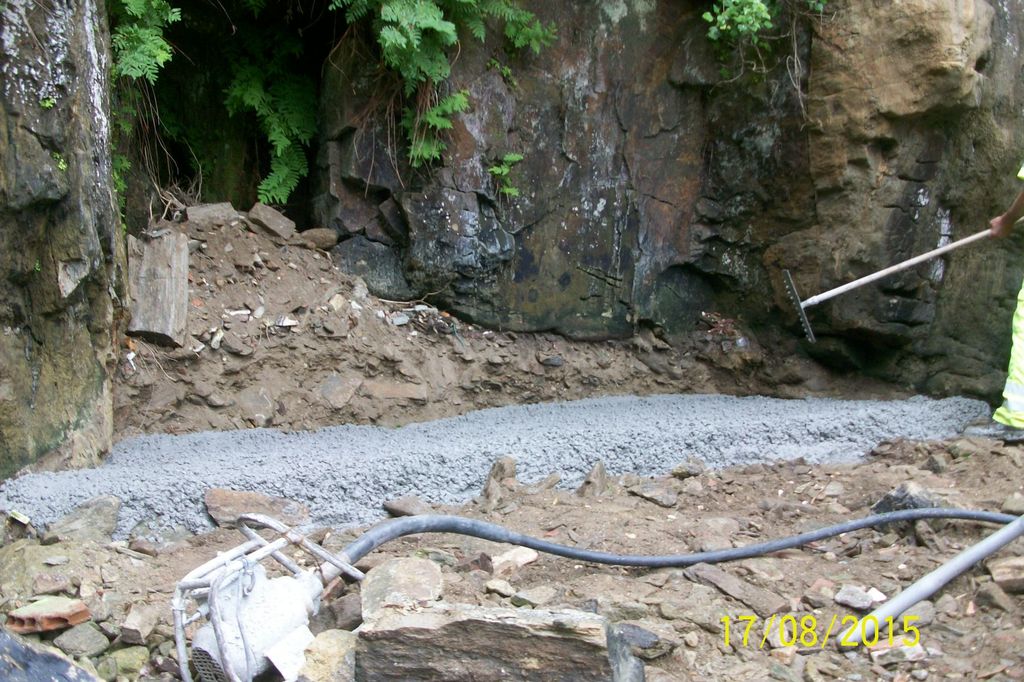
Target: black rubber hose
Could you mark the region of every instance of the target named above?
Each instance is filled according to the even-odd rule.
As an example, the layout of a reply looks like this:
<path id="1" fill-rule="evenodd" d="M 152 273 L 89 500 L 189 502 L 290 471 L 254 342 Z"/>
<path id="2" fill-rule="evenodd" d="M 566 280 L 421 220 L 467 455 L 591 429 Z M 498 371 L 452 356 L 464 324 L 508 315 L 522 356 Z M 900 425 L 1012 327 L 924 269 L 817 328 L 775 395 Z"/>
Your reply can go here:
<path id="1" fill-rule="evenodd" d="M 626 555 L 580 549 L 552 543 L 514 532 L 492 523 L 450 515 L 421 515 L 398 518 L 384 522 L 368 530 L 345 548 L 344 553 L 353 564 L 385 543 L 403 536 L 422 533 L 452 533 L 531 548 L 543 552 L 571 559 L 601 564 L 655 568 L 690 566 L 699 563 L 717 563 L 754 557 L 776 552 L 859 529 L 893 523 L 939 518 L 1006 524 L 1016 520 L 1016 516 L 992 512 L 966 510 L 951 508 L 923 508 L 884 513 L 850 521 L 788 537 L 742 547 L 681 555 L 652 556 Z"/>

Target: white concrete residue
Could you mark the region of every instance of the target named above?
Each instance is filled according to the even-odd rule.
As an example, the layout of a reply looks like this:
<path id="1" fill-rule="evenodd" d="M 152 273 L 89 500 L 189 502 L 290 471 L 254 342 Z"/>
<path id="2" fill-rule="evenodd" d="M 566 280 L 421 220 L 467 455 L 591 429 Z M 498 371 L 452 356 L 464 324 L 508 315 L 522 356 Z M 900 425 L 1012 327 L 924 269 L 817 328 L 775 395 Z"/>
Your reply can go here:
<path id="1" fill-rule="evenodd" d="M 26 106 L 38 106 L 39 102 L 49 98 L 57 98 L 70 82 L 70 75 L 67 66 L 69 40 L 70 12 L 69 8 L 55 3 L 45 11 L 44 30 L 33 30 L 28 21 L 29 6 L 34 0 L 5 0 L 0 11 L 0 42 L 6 55 L 19 53 L 19 44 L 29 42 L 36 45 L 39 53 L 34 61 L 24 60 L 8 60 L 2 72 L 5 94 L 10 100 Z"/>
<path id="2" fill-rule="evenodd" d="M 98 155 L 102 167 L 98 169 L 104 178 L 109 172 L 109 142 L 110 138 L 109 115 L 107 104 L 107 91 L 108 55 L 106 50 L 100 51 L 96 26 L 102 19 L 94 0 L 83 0 L 82 18 L 86 47 L 89 57 L 89 69 L 88 78 L 89 96 L 95 128 L 95 145 L 101 151 Z"/>
<path id="3" fill-rule="evenodd" d="M 950 211 L 941 207 L 937 209 L 936 218 L 939 228 L 939 239 L 936 248 L 940 248 L 952 242 L 953 229 Z M 934 260 L 931 268 L 930 279 L 933 283 L 940 284 L 944 277 L 946 263 L 943 258 L 938 258 Z"/>
<path id="4" fill-rule="evenodd" d="M 602 9 L 604 13 L 615 26 L 628 14 L 628 8 L 625 0 L 611 0 L 606 2 L 602 3 Z"/>
<path id="5" fill-rule="evenodd" d="M 637 16 L 641 31 L 647 32 L 647 18 L 656 9 L 656 0 L 620 0 L 606 0 L 601 6 L 603 12 L 613 25 L 617 25 L 632 11 Z"/>

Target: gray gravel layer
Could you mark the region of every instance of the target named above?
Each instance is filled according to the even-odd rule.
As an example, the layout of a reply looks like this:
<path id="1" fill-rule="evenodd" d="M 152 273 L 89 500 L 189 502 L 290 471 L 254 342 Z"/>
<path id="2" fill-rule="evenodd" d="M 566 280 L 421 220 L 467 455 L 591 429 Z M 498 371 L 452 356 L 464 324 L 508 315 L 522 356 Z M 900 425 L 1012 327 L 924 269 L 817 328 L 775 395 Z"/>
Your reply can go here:
<path id="1" fill-rule="evenodd" d="M 339 525 L 368 522 L 381 518 L 381 503 L 388 499 L 411 493 L 435 503 L 462 503 L 479 493 L 493 460 L 508 455 L 518 460 L 519 479 L 530 483 L 557 471 L 565 487 L 577 486 L 596 461 L 603 460 L 612 474 L 662 475 L 686 458 L 695 457 L 714 467 L 803 457 L 811 463 L 853 461 L 882 441 L 898 437 L 922 440 L 947 438 L 958 434 L 968 422 L 988 414 L 987 404 L 964 398 L 934 400 L 918 397 L 900 401 L 792 400 L 690 395 L 686 396 L 624 397 L 489 409 L 457 417 L 394 429 L 366 426 L 338 426 L 313 432 L 285 433 L 268 429 L 141 437 L 119 442 L 104 465 L 95 469 L 23 476 L 0 485 L 0 509 L 27 513 L 38 527 L 56 520 L 93 496 L 112 494 L 123 500 L 118 533 L 123 538 L 138 522 L 147 521 L 163 528 L 181 524 L 196 532 L 212 526 L 203 506 L 203 492 L 211 486 L 256 491 L 302 501 L 311 508 L 316 523 Z"/>

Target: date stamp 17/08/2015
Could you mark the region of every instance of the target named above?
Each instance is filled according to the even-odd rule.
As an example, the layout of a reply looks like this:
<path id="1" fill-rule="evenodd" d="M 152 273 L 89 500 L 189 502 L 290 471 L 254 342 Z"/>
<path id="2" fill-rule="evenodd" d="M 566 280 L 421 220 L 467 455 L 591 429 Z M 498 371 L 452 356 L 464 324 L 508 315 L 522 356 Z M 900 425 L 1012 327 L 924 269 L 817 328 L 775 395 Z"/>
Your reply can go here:
<path id="1" fill-rule="evenodd" d="M 862 645 L 870 647 L 883 643 L 891 647 L 898 644 L 910 647 L 920 643 L 920 632 L 914 624 L 920 617 L 911 615 L 904 615 L 897 619 L 889 617 L 880 620 L 871 614 L 860 618 L 850 615 L 840 617 L 834 614 L 828 622 L 810 614 L 798 617 L 792 613 L 779 617 L 773 615 L 766 620 L 753 615 L 744 615 L 736 617 L 722 616 L 720 621 L 723 625 L 724 643 L 726 647 L 735 645 L 752 646 L 762 649 L 767 645 L 775 646 L 824 649 L 829 642 L 839 638 L 838 646 L 851 647 Z M 763 622 L 762 627 L 756 627 L 759 620 Z"/>

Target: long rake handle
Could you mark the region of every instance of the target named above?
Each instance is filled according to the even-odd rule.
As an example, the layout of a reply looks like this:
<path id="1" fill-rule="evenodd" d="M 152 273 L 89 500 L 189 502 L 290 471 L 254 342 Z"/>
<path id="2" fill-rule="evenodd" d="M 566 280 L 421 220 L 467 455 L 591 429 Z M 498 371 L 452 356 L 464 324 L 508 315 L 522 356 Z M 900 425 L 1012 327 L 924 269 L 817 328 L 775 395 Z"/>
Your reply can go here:
<path id="1" fill-rule="evenodd" d="M 991 236 L 991 229 L 986 229 L 975 234 L 922 254 L 869 275 L 811 297 L 800 303 L 801 308 L 805 309 L 851 290 L 878 280 L 892 274 L 909 268 L 975 241 Z"/>

